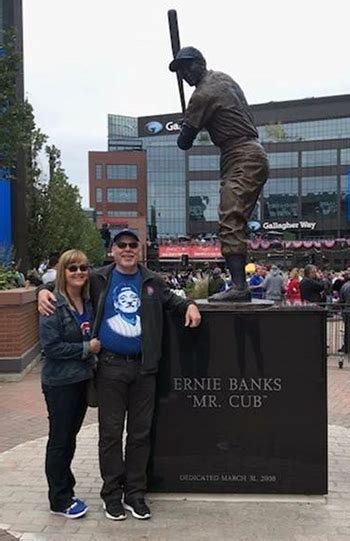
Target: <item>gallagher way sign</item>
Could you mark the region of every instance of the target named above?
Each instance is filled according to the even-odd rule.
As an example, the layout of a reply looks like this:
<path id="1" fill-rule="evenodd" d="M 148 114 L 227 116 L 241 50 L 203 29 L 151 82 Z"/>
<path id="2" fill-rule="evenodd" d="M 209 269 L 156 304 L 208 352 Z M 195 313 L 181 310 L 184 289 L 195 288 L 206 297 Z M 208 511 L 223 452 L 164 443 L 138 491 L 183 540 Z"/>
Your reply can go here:
<path id="1" fill-rule="evenodd" d="M 317 227 L 317 222 L 302 221 L 292 222 L 287 221 L 285 222 L 278 222 L 264 222 L 262 225 L 263 229 L 268 230 L 283 230 L 283 231 L 292 229 L 295 230 L 303 229 L 304 230 L 313 230 Z"/>
<path id="2" fill-rule="evenodd" d="M 149 117 L 142 117 L 138 119 L 138 131 L 139 137 L 152 136 L 158 135 L 156 136 L 170 135 L 174 133 L 178 133 L 180 131 L 180 127 L 181 115 L 177 114 L 173 114 L 169 115 L 165 115 Z"/>

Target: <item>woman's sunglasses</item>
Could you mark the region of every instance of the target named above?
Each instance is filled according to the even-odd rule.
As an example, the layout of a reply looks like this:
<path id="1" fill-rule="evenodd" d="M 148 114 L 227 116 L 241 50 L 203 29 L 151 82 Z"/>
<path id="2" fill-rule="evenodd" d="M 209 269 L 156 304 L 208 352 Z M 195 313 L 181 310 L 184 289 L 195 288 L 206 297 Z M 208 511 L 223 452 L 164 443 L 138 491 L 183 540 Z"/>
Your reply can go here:
<path id="1" fill-rule="evenodd" d="M 137 241 L 127 242 L 121 241 L 116 243 L 119 249 L 124 249 L 128 247 L 129 247 L 132 249 L 134 249 L 138 248 L 138 244 L 139 245 Z"/>
<path id="2" fill-rule="evenodd" d="M 67 267 L 66 267 L 68 271 L 73 273 L 78 271 L 79 270 L 80 272 L 84 272 L 88 271 L 88 265 L 84 264 L 79 265 L 73 264 L 72 264 Z"/>

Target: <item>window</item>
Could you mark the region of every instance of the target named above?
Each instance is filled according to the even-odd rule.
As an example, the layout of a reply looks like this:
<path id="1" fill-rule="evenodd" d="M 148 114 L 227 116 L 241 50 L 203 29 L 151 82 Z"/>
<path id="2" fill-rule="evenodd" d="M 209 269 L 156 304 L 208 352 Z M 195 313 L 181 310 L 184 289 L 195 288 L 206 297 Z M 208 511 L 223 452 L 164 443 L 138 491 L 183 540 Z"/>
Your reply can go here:
<path id="1" fill-rule="evenodd" d="M 301 192 L 302 214 L 303 219 L 318 222 L 323 229 L 333 224 L 326 223 L 330 220 L 336 224 L 338 212 L 337 191 L 337 177 L 331 177 L 304 177 L 302 180 Z"/>
<path id="2" fill-rule="evenodd" d="M 102 180 L 103 172 L 103 165 L 101 164 L 95 164 L 95 176 L 96 180 Z"/>
<path id="3" fill-rule="evenodd" d="M 186 219 L 187 215 L 186 206 L 186 154 L 176 146 L 177 135 L 173 136 L 160 137 L 154 136 L 158 140 L 157 144 L 149 145 L 149 138 L 144 138 L 145 144 L 147 151 L 147 194 L 149 222 L 153 213 L 159 235 L 165 235 L 169 234 L 173 235 L 186 233 Z M 161 139 L 167 140 L 167 145 L 163 147 Z M 168 145 L 170 140 L 172 146 Z M 155 140 L 152 138 L 151 143 Z"/>
<path id="4" fill-rule="evenodd" d="M 284 220 L 294 218 L 298 218 L 298 180 L 295 176 L 291 178 L 285 178 L 269 179 L 265 185 L 263 190 L 264 216 L 264 220 Z"/>
<path id="5" fill-rule="evenodd" d="M 302 196 L 311 195 L 321 195 L 327 193 L 331 194 L 337 192 L 337 180 L 335 176 L 333 177 L 304 177 L 302 180 Z"/>
<path id="6" fill-rule="evenodd" d="M 219 192 L 220 188 L 220 180 L 215 181 L 191 181 L 189 188 L 189 217 L 190 221 L 218 221 Z"/>
<path id="7" fill-rule="evenodd" d="M 302 166 L 305 167 L 326 166 L 337 165 L 337 149 L 330 149 L 326 150 L 322 150 L 302 151 Z"/>
<path id="8" fill-rule="evenodd" d="M 107 179 L 110 180 L 121 180 L 119 179 L 136 180 L 137 178 L 137 165 L 122 165 L 112 164 L 107 166 Z"/>
<path id="9" fill-rule="evenodd" d="M 125 137 L 132 138 L 136 138 L 138 134 L 138 125 L 137 118 L 128 116 L 108 114 L 108 134 L 109 138 L 112 136 Z"/>
<path id="10" fill-rule="evenodd" d="M 96 202 L 98 203 L 102 202 L 102 188 L 96 188 Z"/>
<path id="11" fill-rule="evenodd" d="M 136 211 L 117 211 L 113 210 L 111 211 L 107 211 L 107 215 L 110 217 L 138 217 L 138 212 Z"/>
<path id="12" fill-rule="evenodd" d="M 189 170 L 192 171 L 220 171 L 220 155 L 194 155 L 189 157 Z"/>
<path id="13" fill-rule="evenodd" d="M 350 171 L 348 175 L 342 175 L 340 179 L 340 215 L 341 227 L 347 230 L 346 236 L 348 236 L 348 230 L 350 219 L 350 196 L 349 198 L 350 190 Z"/>
<path id="14" fill-rule="evenodd" d="M 258 126 L 259 137 L 261 141 L 266 142 L 270 141 L 274 142 L 279 141 L 293 141 L 314 140 L 331 139 L 350 138 L 350 117 L 299 122 L 283 123 L 275 125 L 275 129 L 271 129 L 270 125 L 262 126 Z"/>
<path id="15" fill-rule="evenodd" d="M 296 176 L 291 178 L 281 178 L 269 179 L 266 183 L 263 190 L 264 196 L 267 197 L 270 195 L 281 194 L 289 194 L 298 195 L 298 180 Z"/>
<path id="16" fill-rule="evenodd" d="M 344 148 L 346 149 L 341 149 L 341 164 L 348 165 L 350 165 L 350 148 Z"/>
<path id="17" fill-rule="evenodd" d="M 298 167 L 298 152 L 281 152 L 277 153 L 268 153 L 269 164 L 271 169 L 276 168 L 285 168 Z"/>
<path id="18" fill-rule="evenodd" d="M 137 188 L 108 188 L 107 191 L 107 202 L 128 203 L 137 203 Z"/>

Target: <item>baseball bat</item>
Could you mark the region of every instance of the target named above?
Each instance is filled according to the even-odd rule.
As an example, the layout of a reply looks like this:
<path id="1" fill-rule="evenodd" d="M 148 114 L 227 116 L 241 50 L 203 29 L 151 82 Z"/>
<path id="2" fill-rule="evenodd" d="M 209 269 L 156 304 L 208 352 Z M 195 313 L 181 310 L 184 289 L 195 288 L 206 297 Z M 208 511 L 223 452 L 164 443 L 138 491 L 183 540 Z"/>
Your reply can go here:
<path id="1" fill-rule="evenodd" d="M 174 59 L 177 53 L 181 49 L 180 43 L 178 23 L 176 10 L 168 10 L 168 19 L 170 35 L 171 45 Z M 176 73 L 181 105 L 182 111 L 184 113 L 186 109 L 183 80 L 177 71 Z"/>

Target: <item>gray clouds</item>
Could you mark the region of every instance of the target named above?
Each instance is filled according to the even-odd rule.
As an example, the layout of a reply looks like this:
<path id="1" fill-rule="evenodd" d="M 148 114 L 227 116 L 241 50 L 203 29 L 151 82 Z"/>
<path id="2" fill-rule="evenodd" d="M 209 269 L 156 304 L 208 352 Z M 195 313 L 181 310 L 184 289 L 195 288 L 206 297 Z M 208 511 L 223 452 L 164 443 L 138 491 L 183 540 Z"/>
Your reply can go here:
<path id="1" fill-rule="evenodd" d="M 176 112 L 180 110 L 175 77 L 167 69 L 171 56 L 166 13 L 169 8 L 177 8 L 182 45 L 195 45 L 205 54 L 209 67 L 227 72 L 241 84 L 250 103 L 285 100 L 349 92 L 348 29 L 350 6 L 347 0 L 306 0 L 282 1 L 273 0 L 241 2 L 222 0 L 213 3 L 196 0 L 154 0 L 150 1 L 82 0 L 24 0 L 24 20 L 25 87 L 28 98 L 34 106 L 38 125 L 50 136 L 50 143 L 61 148 L 63 164 L 72 183 L 78 185 L 84 198 L 84 205 L 88 206 L 88 150 L 107 150 L 107 113 L 137 116 Z M 186 88 L 187 98 L 192 90 Z"/>

